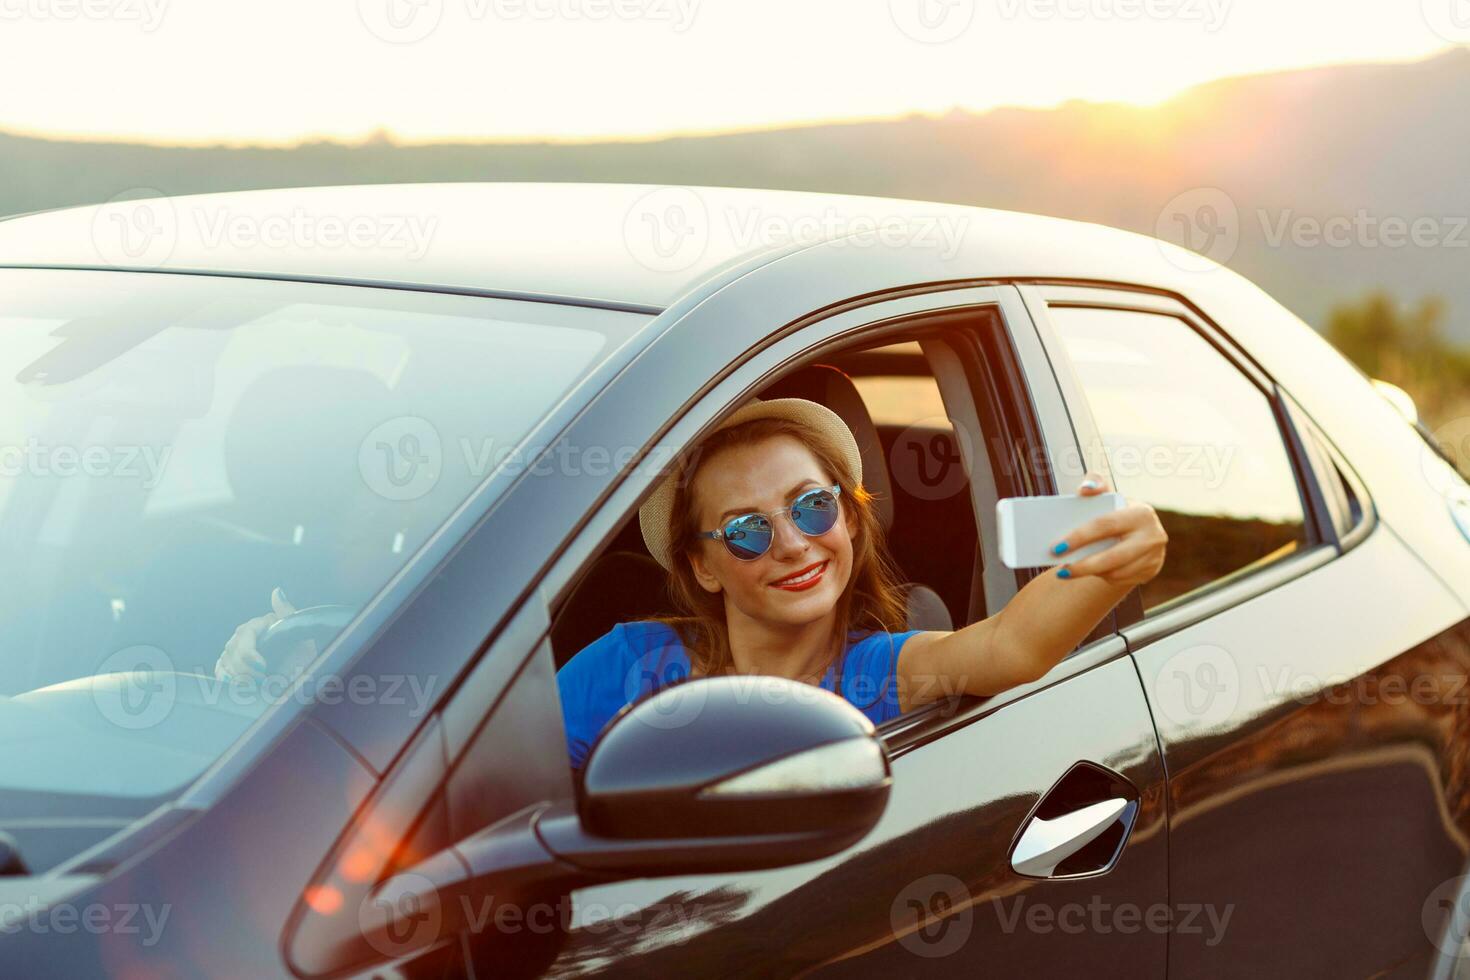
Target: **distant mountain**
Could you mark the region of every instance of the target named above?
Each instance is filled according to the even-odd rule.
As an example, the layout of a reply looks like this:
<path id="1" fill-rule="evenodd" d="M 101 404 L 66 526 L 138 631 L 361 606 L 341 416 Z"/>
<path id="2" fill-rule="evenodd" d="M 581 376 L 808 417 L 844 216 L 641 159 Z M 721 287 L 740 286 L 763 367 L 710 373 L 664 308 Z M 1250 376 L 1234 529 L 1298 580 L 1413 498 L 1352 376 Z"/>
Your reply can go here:
<path id="1" fill-rule="evenodd" d="M 142 186 L 171 193 L 304 185 L 449 180 L 585 180 L 754 186 L 867 194 L 974 204 L 1077 218 L 1174 238 L 1193 232 L 1198 248 L 1226 248 L 1231 240 L 1216 234 L 1232 216 L 1240 239 L 1226 260 L 1313 323 L 1320 324 L 1329 306 L 1380 286 L 1405 300 L 1436 293 L 1449 300 L 1453 334 L 1470 343 L 1470 49 L 1458 48 L 1416 63 L 1339 66 L 1225 80 L 1197 87 L 1156 108 L 1073 102 L 1051 110 L 1011 109 L 647 141 L 569 144 L 493 142 L 404 146 L 380 137 L 358 145 L 319 141 L 288 148 L 190 148 L 0 136 L 0 214 L 101 201 Z"/>

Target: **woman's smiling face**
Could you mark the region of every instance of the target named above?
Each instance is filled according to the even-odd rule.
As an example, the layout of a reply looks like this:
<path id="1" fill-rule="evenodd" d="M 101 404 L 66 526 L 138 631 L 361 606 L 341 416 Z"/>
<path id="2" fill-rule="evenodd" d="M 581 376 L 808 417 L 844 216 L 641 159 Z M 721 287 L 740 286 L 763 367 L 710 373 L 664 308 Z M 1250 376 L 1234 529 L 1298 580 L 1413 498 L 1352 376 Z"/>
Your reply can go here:
<path id="1" fill-rule="evenodd" d="M 839 519 L 829 532 L 808 538 L 785 516 L 774 517 L 772 547 L 756 560 L 741 561 L 730 554 L 721 540 L 699 540 L 691 557 L 694 573 L 701 586 L 713 593 L 724 592 L 728 612 L 731 606 L 753 620 L 797 626 L 818 620 L 833 610 L 851 575 L 853 558 L 852 541 L 845 509 L 839 497 Z M 724 448 L 700 465 L 691 487 L 699 531 L 720 528 L 732 517 L 753 511 L 768 513 L 784 509 L 800 491 L 836 483 L 815 454 L 797 438 L 782 433 L 754 444 Z M 816 577 L 794 588 L 779 583 L 801 576 L 816 565 Z"/>

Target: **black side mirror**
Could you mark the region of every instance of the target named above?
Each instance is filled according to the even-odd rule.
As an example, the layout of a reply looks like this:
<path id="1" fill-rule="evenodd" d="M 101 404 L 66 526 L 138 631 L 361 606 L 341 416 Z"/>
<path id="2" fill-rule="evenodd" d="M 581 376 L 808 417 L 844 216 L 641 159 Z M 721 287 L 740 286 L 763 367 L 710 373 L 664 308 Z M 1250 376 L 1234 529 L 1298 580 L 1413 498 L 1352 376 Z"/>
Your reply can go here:
<path id="1" fill-rule="evenodd" d="M 810 861 L 839 852 L 865 836 L 880 819 L 891 789 L 891 773 L 886 752 L 867 717 L 836 695 L 805 684 L 772 677 L 720 677 L 679 683 L 627 708 L 608 727 L 590 754 L 577 802 L 532 806 L 379 883 L 359 918 L 362 940 L 378 951 L 400 954 L 487 920 L 488 906 L 561 907 L 555 897 L 589 884 L 632 878 L 763 869 Z M 553 934 L 566 924 L 548 922 Z"/>
<path id="2" fill-rule="evenodd" d="M 640 841 L 688 854 L 671 873 L 690 871 L 685 859 L 708 871 L 777 866 L 811 860 L 842 850 L 869 832 L 886 806 L 892 780 L 885 751 L 867 718 L 845 700 L 820 688 L 779 678 L 744 676 L 696 680 L 673 686 L 624 710 L 594 746 L 585 769 L 576 823 L 549 815 L 544 828 L 549 844 L 567 859 L 601 866 L 642 849 Z"/>

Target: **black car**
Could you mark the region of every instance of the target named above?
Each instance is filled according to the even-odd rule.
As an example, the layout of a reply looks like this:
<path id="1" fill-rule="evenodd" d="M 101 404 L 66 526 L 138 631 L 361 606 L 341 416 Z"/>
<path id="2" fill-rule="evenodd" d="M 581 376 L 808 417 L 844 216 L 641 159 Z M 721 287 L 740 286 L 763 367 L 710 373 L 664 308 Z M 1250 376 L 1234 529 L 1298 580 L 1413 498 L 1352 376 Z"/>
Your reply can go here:
<path id="1" fill-rule="evenodd" d="M 514 183 L 338 188 L 128 201 L 0 221 L 0 538 L 6 570 L 0 596 L 0 975 L 21 977 L 656 976 L 1449 976 L 1470 922 L 1463 870 L 1470 847 L 1470 489 L 1436 448 L 1315 332 L 1238 275 L 1152 239 L 1060 220 L 909 201 L 712 188 Z M 668 611 L 662 571 L 642 545 L 636 508 L 668 468 L 750 395 L 799 395 L 833 408 L 854 432 L 908 596 L 911 628 L 952 629 L 996 612 L 1032 576 L 997 560 L 995 502 L 1070 487 L 1088 467 L 1158 511 L 1171 539 L 1166 567 L 1044 678 L 991 698 L 946 698 L 875 729 L 849 705 L 774 682 L 770 699 L 728 679 L 691 680 L 629 706 L 603 733 L 582 773 L 569 768 L 555 670 L 615 623 Z M 244 684 L 213 676 L 220 649 L 280 588 L 295 606 L 260 642 L 273 672 Z"/>

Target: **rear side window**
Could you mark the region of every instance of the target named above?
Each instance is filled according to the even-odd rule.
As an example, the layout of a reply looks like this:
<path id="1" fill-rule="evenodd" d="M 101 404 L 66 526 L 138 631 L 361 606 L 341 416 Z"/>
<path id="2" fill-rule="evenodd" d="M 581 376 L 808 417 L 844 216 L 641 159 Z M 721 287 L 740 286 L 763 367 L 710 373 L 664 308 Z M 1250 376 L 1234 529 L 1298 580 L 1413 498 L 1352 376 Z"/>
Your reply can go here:
<path id="1" fill-rule="evenodd" d="M 1340 542 L 1361 525 L 1366 517 L 1365 502 L 1366 492 L 1325 435 L 1289 395 L 1283 395 L 1292 414 L 1293 424 L 1301 434 L 1306 454 L 1323 495 L 1323 503 L 1336 540 Z"/>
<path id="2" fill-rule="evenodd" d="M 1170 538 L 1166 564 L 1158 576 L 1141 589 L 1145 612 L 1156 611 L 1209 587 L 1241 577 L 1301 550 L 1308 542 L 1303 500 L 1274 409 L 1266 394 L 1185 321 L 1169 315 L 1117 310 L 1053 307 L 1050 319 L 1073 365 L 1101 436 L 1103 449 L 1119 492 L 1154 506 Z"/>

